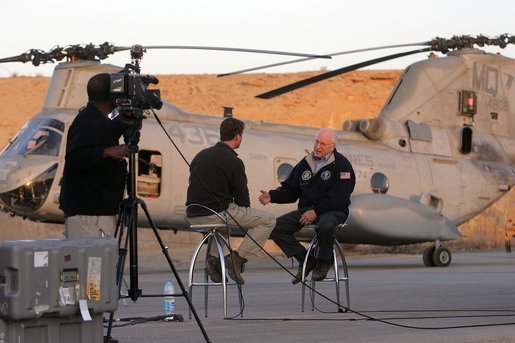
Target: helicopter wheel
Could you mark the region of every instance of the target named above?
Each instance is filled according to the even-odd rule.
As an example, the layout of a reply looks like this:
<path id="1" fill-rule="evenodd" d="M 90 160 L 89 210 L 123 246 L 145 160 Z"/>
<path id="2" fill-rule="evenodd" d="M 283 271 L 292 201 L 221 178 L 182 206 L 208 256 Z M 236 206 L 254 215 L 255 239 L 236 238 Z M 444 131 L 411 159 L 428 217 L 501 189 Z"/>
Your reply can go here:
<path id="1" fill-rule="evenodd" d="M 437 247 L 432 246 L 425 249 L 423 253 L 423 261 L 425 266 L 428 267 L 434 267 L 437 265 L 434 263 L 433 256 L 435 252 L 436 248 Z"/>
<path id="2" fill-rule="evenodd" d="M 451 253 L 447 248 L 441 247 L 437 247 L 439 248 L 436 248 L 433 254 L 433 262 L 435 266 L 442 267 L 446 267 L 450 265 L 451 261 Z"/>

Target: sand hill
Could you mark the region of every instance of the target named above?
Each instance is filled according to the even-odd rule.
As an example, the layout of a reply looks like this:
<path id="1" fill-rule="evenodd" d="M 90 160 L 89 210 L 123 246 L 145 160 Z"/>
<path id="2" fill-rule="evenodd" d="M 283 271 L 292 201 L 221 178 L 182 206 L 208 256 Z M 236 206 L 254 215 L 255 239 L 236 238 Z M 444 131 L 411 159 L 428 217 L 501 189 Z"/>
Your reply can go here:
<path id="1" fill-rule="evenodd" d="M 331 127 L 339 130 L 344 120 L 375 117 L 391 91 L 400 74 L 396 69 L 383 71 L 358 71 L 330 79 L 271 100 L 260 100 L 253 96 L 275 88 L 317 74 L 312 72 L 281 74 L 250 74 L 219 78 L 214 75 L 158 75 L 162 98 L 189 112 L 210 114 L 222 116 L 224 106 L 234 107 L 234 115 L 239 118 L 295 124 L 316 127 Z M 0 144 L 4 145 L 21 127 L 27 120 L 41 109 L 50 79 L 43 77 L 14 77 L 0 79 Z M 466 237 L 451 244 L 455 247 L 471 249 L 500 248 L 504 246 L 504 223 L 506 204 L 515 200 L 514 191 L 492 207 L 460 228 Z M 22 239 L 46 236 L 60 237 L 61 233 L 59 227 L 27 222 L 15 218 L 0 222 L 0 240 L 11 239 Z"/>

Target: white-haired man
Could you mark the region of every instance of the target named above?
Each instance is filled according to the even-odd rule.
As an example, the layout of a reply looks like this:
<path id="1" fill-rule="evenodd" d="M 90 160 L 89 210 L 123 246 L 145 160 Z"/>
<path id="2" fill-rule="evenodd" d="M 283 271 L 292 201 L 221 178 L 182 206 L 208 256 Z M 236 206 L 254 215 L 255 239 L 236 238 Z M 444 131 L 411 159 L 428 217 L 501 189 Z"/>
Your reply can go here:
<path id="1" fill-rule="evenodd" d="M 355 175 L 351 164 L 348 159 L 336 150 L 336 135 L 334 131 L 329 129 L 320 129 L 315 136 L 313 152 L 301 160 L 294 168 L 287 179 L 277 189 L 268 191 L 262 190 L 259 199 L 262 204 L 275 203 L 291 203 L 298 200 L 298 208 L 277 218 L 275 227 L 270 236 L 288 257 L 295 257 L 299 262 L 299 270 L 291 283 L 295 284 L 301 281 L 302 275 L 302 266 L 306 256 L 306 248 L 298 242 L 294 235 L 298 231 L 305 225 L 315 224 L 319 246 L 314 256 L 308 259 L 307 275 L 313 270 L 312 280 L 319 281 L 325 278 L 330 267 L 335 236 L 335 228 L 348 217 L 350 201 L 350 196 L 354 189 L 355 183 Z"/>

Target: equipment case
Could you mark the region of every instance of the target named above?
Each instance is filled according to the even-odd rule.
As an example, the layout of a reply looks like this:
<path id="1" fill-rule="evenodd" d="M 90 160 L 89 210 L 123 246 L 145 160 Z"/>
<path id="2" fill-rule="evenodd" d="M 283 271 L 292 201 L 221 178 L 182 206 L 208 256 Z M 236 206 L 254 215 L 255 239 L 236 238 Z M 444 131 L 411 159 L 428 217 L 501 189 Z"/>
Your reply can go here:
<path id="1" fill-rule="evenodd" d="M 79 238 L 71 240 L 5 241 L 0 246 L 0 318 L 9 321 L 32 320 L 43 317 L 56 317 L 73 316 L 79 313 L 79 300 L 86 299 L 88 309 L 92 316 L 99 313 L 116 311 L 118 304 L 118 289 L 116 283 L 116 267 L 118 256 L 118 241 L 113 238 Z"/>
<path id="2" fill-rule="evenodd" d="M 11 322 L 0 319 L 0 343 L 104 343 L 103 330 L 103 314 L 94 314 L 91 321 L 83 321 L 82 317 L 78 315 L 68 317 L 50 318 L 41 318 L 29 320 Z"/>

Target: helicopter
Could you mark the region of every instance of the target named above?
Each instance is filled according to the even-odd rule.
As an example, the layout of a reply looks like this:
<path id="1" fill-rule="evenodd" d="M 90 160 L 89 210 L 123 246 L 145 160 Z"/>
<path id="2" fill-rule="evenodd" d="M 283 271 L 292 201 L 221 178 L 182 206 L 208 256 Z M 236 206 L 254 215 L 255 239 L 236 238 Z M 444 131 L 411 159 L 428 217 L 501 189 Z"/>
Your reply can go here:
<path id="1" fill-rule="evenodd" d="M 351 198 L 350 219 L 346 228 L 337 232 L 339 242 L 390 246 L 428 242 L 435 243 L 423 251 L 423 265 L 443 267 L 451 264 L 451 252 L 442 243 L 462 237 L 457 227 L 482 212 L 507 193 L 515 183 L 515 119 L 513 111 L 515 104 L 515 60 L 498 54 L 488 53 L 474 46 L 494 45 L 502 48 L 515 42 L 515 36 L 502 35 L 496 38 L 464 36 L 455 36 L 450 39 L 436 38 L 422 44 L 427 47 L 364 62 L 325 73 L 257 96 L 264 100 L 340 74 L 390 59 L 426 51 L 441 52 L 445 57 L 432 56 L 406 67 L 376 119 L 346 120 L 341 130 L 337 130 L 337 149 L 352 162 L 356 175 L 356 188 Z M 35 221 L 63 223 L 64 218 L 58 204 L 68 128 L 80 108 L 86 104 L 86 84 L 90 77 L 99 73 L 117 73 L 123 68 L 99 62 L 113 53 L 134 48 L 118 47 L 105 43 L 99 46 L 89 45 L 54 49 L 47 53 L 37 50 L 5 59 L 0 62 L 31 62 L 35 65 L 66 59 L 55 67 L 43 108 L 10 141 L 0 154 L 0 203 L 4 211 Z M 159 229 L 188 230 L 189 224 L 184 220 L 186 191 L 189 175 L 188 161 L 199 151 L 218 142 L 218 126 L 224 118 L 187 112 L 163 100 L 162 108 L 151 112 L 160 116 L 158 121 L 148 113 L 142 122 L 137 169 L 137 195 L 145 201 L 156 225 Z M 293 167 L 310 150 L 317 128 L 253 121 L 246 121 L 245 144 L 238 152 L 246 167 L 250 189 L 276 188 L 286 178 Z M 293 209 L 295 205 L 273 204 L 265 208 L 277 215 Z M 310 240 L 314 234 L 314 230 L 305 228 L 298 233 L 298 240 Z M 180 153 L 173 150 L 163 130 L 172 138 Z M 303 59 L 318 58 L 330 55 L 304 55 Z M 141 227 L 149 225 L 139 216 Z"/>

